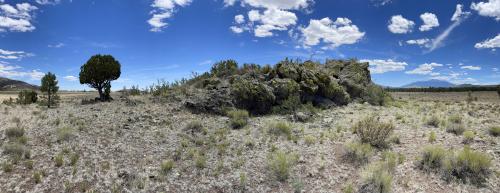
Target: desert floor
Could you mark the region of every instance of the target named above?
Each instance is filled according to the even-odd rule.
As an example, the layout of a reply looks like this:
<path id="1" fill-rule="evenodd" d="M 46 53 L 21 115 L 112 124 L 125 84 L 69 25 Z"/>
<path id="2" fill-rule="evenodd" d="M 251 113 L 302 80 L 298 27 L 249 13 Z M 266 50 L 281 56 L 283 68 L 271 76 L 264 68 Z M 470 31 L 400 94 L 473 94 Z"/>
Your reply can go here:
<path id="1" fill-rule="evenodd" d="M 5 145 L 8 140 L 4 130 L 15 127 L 24 127 L 27 140 L 26 146 L 31 156 L 13 162 L 7 153 L 0 154 L 0 163 L 13 163 L 10 173 L 0 169 L 0 192 L 200 192 L 341 192 L 351 185 L 356 191 L 361 185 L 361 172 L 366 165 L 354 164 L 344 160 L 345 144 L 357 139 L 351 128 L 359 120 L 370 115 L 375 115 L 386 121 L 392 121 L 396 127 L 393 137 L 399 138 L 399 143 L 392 143 L 387 149 L 375 151 L 369 162 L 380 160 L 383 151 L 392 151 L 404 155 L 404 160 L 396 168 L 392 182 L 392 192 L 498 192 L 500 188 L 500 137 L 491 136 L 488 132 L 489 127 L 500 125 L 500 99 L 496 92 L 477 92 L 472 95 L 478 99 L 468 105 L 465 101 L 467 93 L 393 93 L 397 105 L 386 107 L 373 106 L 366 104 L 353 104 L 320 111 L 308 122 L 295 122 L 287 115 L 274 115 L 251 117 L 247 126 L 239 130 L 230 129 L 227 117 L 207 114 L 192 114 L 179 103 L 153 103 L 148 96 L 131 97 L 127 100 L 116 99 L 112 102 L 82 105 L 82 98 L 93 98 L 92 93 L 63 93 L 60 107 L 48 109 L 35 104 L 24 106 L 19 105 L 9 106 L 0 104 L 0 145 Z M 446 132 L 442 126 L 434 127 L 425 124 L 425 119 L 433 114 L 445 121 L 449 116 L 460 114 L 467 129 L 475 132 L 475 139 L 469 144 L 472 149 L 485 153 L 492 158 L 491 173 L 482 187 L 454 180 L 447 182 L 437 173 L 421 171 L 416 165 L 424 146 L 437 143 L 448 149 L 461 149 L 464 145 L 462 136 Z M 288 179 L 283 182 L 277 181 L 268 166 L 270 151 L 281 150 L 297 155 L 297 162 L 291 166 Z M 293 140 L 273 136 L 267 132 L 270 123 L 281 120 L 291 123 Z M 185 130 L 185 126 L 194 121 L 200 121 L 203 126 L 202 132 L 195 134 Z M 172 160 L 174 164 L 170 172 L 161 172 L 160 165 L 167 160 Z M 427 137 L 434 130 L 438 139 L 431 143 Z M 56 167 L 56 161 L 62 157 L 64 162 Z M 1 99 L 8 98 L 9 93 L 0 94 Z"/>

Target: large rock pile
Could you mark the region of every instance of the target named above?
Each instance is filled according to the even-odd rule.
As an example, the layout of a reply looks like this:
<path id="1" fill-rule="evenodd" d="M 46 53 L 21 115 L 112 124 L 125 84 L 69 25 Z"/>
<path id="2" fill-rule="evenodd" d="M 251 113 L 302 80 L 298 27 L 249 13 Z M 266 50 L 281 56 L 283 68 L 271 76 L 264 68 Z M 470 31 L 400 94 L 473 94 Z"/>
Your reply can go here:
<path id="1" fill-rule="evenodd" d="M 222 114 L 229 108 L 240 108 L 245 109 L 254 114 L 265 114 L 275 111 L 293 111 L 302 104 L 311 103 L 315 106 L 326 108 L 338 105 L 345 105 L 352 101 L 367 102 L 377 105 L 382 105 L 387 97 L 381 88 L 372 83 L 367 63 L 360 63 L 355 60 L 328 60 L 323 64 L 309 61 L 303 62 L 291 61 L 286 59 L 273 67 L 250 64 L 246 64 L 239 68 L 234 60 L 223 61 L 214 65 L 211 71 L 197 77 L 195 82 L 191 84 L 193 91 L 185 101 L 185 106 L 196 112 L 205 112 Z"/>

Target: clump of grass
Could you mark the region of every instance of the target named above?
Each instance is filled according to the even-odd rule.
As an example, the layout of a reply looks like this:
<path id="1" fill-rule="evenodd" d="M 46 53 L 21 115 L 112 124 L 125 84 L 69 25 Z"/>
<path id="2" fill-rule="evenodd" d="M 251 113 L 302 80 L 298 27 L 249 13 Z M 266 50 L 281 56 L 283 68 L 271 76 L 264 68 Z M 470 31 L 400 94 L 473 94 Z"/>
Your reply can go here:
<path id="1" fill-rule="evenodd" d="M 204 154 L 199 153 L 197 154 L 196 154 L 194 158 L 195 158 L 195 166 L 200 169 L 202 169 L 206 167 L 207 158 L 206 158 Z"/>
<path id="2" fill-rule="evenodd" d="M 2 170 L 7 173 L 12 172 L 13 168 L 13 164 L 6 161 L 2 163 Z"/>
<path id="3" fill-rule="evenodd" d="M 18 138 L 23 136 L 25 132 L 24 128 L 20 127 L 12 127 L 14 128 L 9 128 L 5 130 L 5 135 L 9 138 Z"/>
<path id="4" fill-rule="evenodd" d="M 190 131 L 192 134 L 201 132 L 203 128 L 203 126 L 201 122 L 199 121 L 192 121 L 188 123 L 184 128 L 185 131 Z"/>
<path id="5" fill-rule="evenodd" d="M 421 169 L 429 171 L 435 171 L 443 174 L 446 179 L 454 177 L 463 181 L 464 182 L 468 181 L 474 184 L 478 185 L 483 183 L 491 171 L 490 169 L 491 163 L 491 158 L 487 155 L 483 153 L 474 151 L 467 146 L 457 152 L 447 151 L 441 147 L 437 146 L 429 146 L 424 149 L 422 156 L 419 162 L 419 165 Z"/>
<path id="6" fill-rule="evenodd" d="M 372 146 L 370 144 L 366 144 L 357 142 L 351 142 L 346 145 L 346 154 L 343 156 L 348 160 L 355 163 L 366 163 L 371 156 L 372 156 L 373 152 Z"/>
<path id="7" fill-rule="evenodd" d="M 272 152 L 269 156 L 268 165 L 270 170 L 277 180 L 282 182 L 287 180 L 289 178 L 290 172 L 296 161 L 296 157 L 294 154 L 285 152 L 280 150 L 276 150 L 278 151 Z"/>
<path id="8" fill-rule="evenodd" d="M 463 142 L 464 144 L 468 144 L 472 142 L 473 142 L 475 136 L 474 132 L 467 130 L 469 131 L 465 131 L 463 134 L 463 139 L 464 137 Z"/>
<path id="9" fill-rule="evenodd" d="M 439 127 L 439 125 L 441 121 L 437 115 L 434 114 L 432 115 L 431 116 L 427 118 L 426 123 L 426 125 L 435 127 Z"/>
<path id="10" fill-rule="evenodd" d="M 491 164 L 491 158 L 486 154 L 479 152 L 474 151 L 466 146 L 461 150 L 455 153 L 445 164 L 445 175 L 453 176 L 465 182 L 469 181 L 470 182 L 477 185 L 482 184 L 491 172 L 490 168 Z"/>
<path id="11" fill-rule="evenodd" d="M 163 162 L 162 162 L 160 166 L 160 167 L 162 174 L 166 174 L 172 170 L 174 166 L 174 161 L 172 160 L 167 160 Z"/>
<path id="12" fill-rule="evenodd" d="M 431 131 L 429 135 L 428 140 L 431 144 L 432 143 L 436 141 L 436 133 L 433 131 Z"/>
<path id="13" fill-rule="evenodd" d="M 242 128 L 248 124 L 249 115 L 248 111 L 244 110 L 230 110 L 232 111 L 228 111 L 227 114 L 229 116 L 230 120 L 230 124 L 233 129 L 238 129 Z"/>
<path id="14" fill-rule="evenodd" d="M 500 126 L 493 126 L 489 128 L 489 131 L 490 135 L 494 136 L 497 137 L 495 136 L 500 136 Z"/>
<path id="15" fill-rule="evenodd" d="M 384 151 L 382 154 L 382 160 L 386 165 L 388 169 L 393 170 L 398 165 L 403 163 L 405 158 L 406 157 L 402 154 L 389 151 Z"/>
<path id="16" fill-rule="evenodd" d="M 62 127 L 56 130 L 57 141 L 60 142 L 67 141 L 74 137 L 74 131 L 71 127 L 65 126 L 66 127 Z"/>
<path id="17" fill-rule="evenodd" d="M 77 153 L 73 153 L 70 158 L 70 165 L 72 166 L 76 165 L 77 161 L 78 162 L 80 155 Z"/>
<path id="18" fill-rule="evenodd" d="M 292 137 L 292 129 L 289 123 L 282 121 L 276 121 L 278 122 L 274 122 L 270 123 L 268 132 L 273 135 L 278 136 L 284 135 L 285 136 L 290 140 Z"/>
<path id="19" fill-rule="evenodd" d="M 54 157 L 55 165 L 57 167 L 61 167 L 64 163 L 64 158 L 62 153 L 60 153 Z"/>
<path id="20" fill-rule="evenodd" d="M 362 185 L 360 188 L 359 192 L 367 192 L 387 193 L 391 191 L 391 187 L 392 181 L 393 178 L 390 170 L 385 163 L 381 162 L 376 162 L 372 164 L 371 164 L 366 168 L 363 170 L 362 175 Z"/>
<path id="21" fill-rule="evenodd" d="M 316 143 L 316 139 L 315 137 L 311 135 L 308 135 L 304 137 L 304 140 L 305 144 L 309 146 L 310 145 L 314 145 L 312 144 Z"/>
<path id="22" fill-rule="evenodd" d="M 8 143 L 3 146 L 4 151 L 3 152 L 3 153 L 9 155 L 18 157 L 22 157 L 25 153 L 26 152 L 28 151 L 26 147 L 22 144 L 18 143 Z"/>
<path id="23" fill-rule="evenodd" d="M 387 123 L 380 121 L 380 117 L 370 116 L 363 119 L 357 123 L 355 125 L 353 129 L 359 137 L 363 143 L 367 143 L 373 146 L 378 147 L 383 147 L 387 146 L 387 139 L 393 131 L 395 127 L 392 123 Z"/>
<path id="24" fill-rule="evenodd" d="M 422 156 L 419 162 L 419 166 L 421 169 L 428 170 L 439 168 L 442 166 L 443 162 L 447 155 L 447 151 L 443 148 L 440 146 L 428 146 L 426 147 L 425 147 L 422 153 Z"/>
<path id="25" fill-rule="evenodd" d="M 38 171 L 36 171 L 35 173 L 34 171 L 33 178 L 35 183 L 37 184 L 41 182 L 42 178 L 42 173 Z"/>
<path id="26" fill-rule="evenodd" d="M 457 135 L 461 135 L 465 130 L 465 126 L 461 123 L 455 123 L 449 122 L 446 126 L 446 131 L 450 133 L 453 133 Z"/>

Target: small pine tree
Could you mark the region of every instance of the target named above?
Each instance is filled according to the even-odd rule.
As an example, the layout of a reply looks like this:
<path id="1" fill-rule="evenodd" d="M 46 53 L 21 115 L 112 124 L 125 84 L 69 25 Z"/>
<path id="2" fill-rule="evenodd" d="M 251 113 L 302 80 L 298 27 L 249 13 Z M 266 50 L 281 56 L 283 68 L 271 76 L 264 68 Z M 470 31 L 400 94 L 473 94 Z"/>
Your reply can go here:
<path id="1" fill-rule="evenodd" d="M 56 94 L 58 91 L 59 87 L 57 86 L 58 82 L 55 75 L 50 72 L 48 72 L 41 80 L 41 86 L 40 90 L 47 93 L 48 101 L 47 100 L 47 105 L 50 109 L 51 104 L 55 103 L 56 95 Z"/>

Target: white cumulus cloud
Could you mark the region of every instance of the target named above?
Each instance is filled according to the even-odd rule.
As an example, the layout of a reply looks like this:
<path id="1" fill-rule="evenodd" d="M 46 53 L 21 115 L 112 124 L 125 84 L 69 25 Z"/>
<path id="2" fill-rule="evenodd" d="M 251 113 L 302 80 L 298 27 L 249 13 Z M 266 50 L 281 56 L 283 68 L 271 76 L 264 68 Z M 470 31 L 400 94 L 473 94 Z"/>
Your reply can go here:
<path id="1" fill-rule="evenodd" d="M 467 19 L 471 12 L 467 12 L 462 10 L 463 6 L 460 4 L 456 4 L 456 9 L 451 19 L 453 22 L 447 29 L 440 34 L 434 39 L 433 40 L 430 46 L 428 51 L 431 52 L 436 49 L 442 46 L 443 46 L 443 42 L 455 28 L 459 26 L 465 19 Z"/>
<path id="2" fill-rule="evenodd" d="M 419 27 L 419 30 L 422 31 L 428 31 L 435 27 L 437 27 L 439 26 L 439 22 L 437 17 L 435 14 L 431 13 L 423 13 L 425 14 L 421 14 L 420 17 L 424 23 L 424 24 Z"/>
<path id="3" fill-rule="evenodd" d="M 0 59 L 4 59 L 19 60 L 23 58 L 33 56 L 33 54 L 22 51 L 12 51 L 1 49 L 0 50 Z"/>
<path id="4" fill-rule="evenodd" d="M 429 47 L 430 45 L 431 40 L 427 38 L 422 38 L 424 39 L 417 39 L 411 40 L 407 40 L 406 43 L 410 45 L 417 45 L 423 47 Z"/>
<path id="5" fill-rule="evenodd" d="M 241 33 L 245 31 L 253 32 L 254 36 L 259 37 L 267 37 L 274 36 L 275 31 L 286 31 L 296 25 L 298 19 L 295 13 L 291 11 L 298 10 L 302 10 L 308 8 L 315 1 L 309 0 L 240 0 L 243 7 L 251 8 L 251 10 L 247 12 L 248 20 L 247 22 L 242 14 L 235 16 L 235 25 L 229 28 L 235 33 Z M 224 0 L 225 6 L 233 6 L 237 1 L 235 0 Z"/>
<path id="6" fill-rule="evenodd" d="M 369 69 L 372 74 L 379 74 L 387 72 L 398 71 L 403 71 L 408 64 L 405 62 L 401 62 L 395 61 L 391 59 L 386 60 L 378 59 L 372 60 L 366 59 L 362 59 L 364 60 L 360 60 L 360 62 L 368 62 L 370 66 Z"/>
<path id="7" fill-rule="evenodd" d="M 490 17 L 494 17 L 496 21 L 500 21 L 500 0 L 488 0 L 488 2 L 484 2 L 474 3 L 474 1 L 471 5 L 471 9 L 472 9 L 478 12 L 479 15 Z"/>
<path id="8" fill-rule="evenodd" d="M 491 49 L 500 48 L 500 32 L 496 37 L 482 41 L 483 42 L 476 43 L 474 47 L 478 49 L 483 49 L 487 48 Z"/>
<path id="9" fill-rule="evenodd" d="M 309 25 L 306 27 L 301 27 L 300 30 L 302 33 L 302 43 L 306 46 L 314 46 L 320 44 L 322 40 L 326 44 L 328 48 L 334 48 L 346 44 L 353 44 L 357 42 L 364 37 L 365 33 L 360 31 L 356 25 L 352 24 L 351 20 L 347 18 L 338 18 L 334 21 L 327 17 L 320 20 L 311 19 Z"/>
<path id="10" fill-rule="evenodd" d="M 394 15 L 396 16 L 392 16 L 388 26 L 389 31 L 396 34 L 401 34 L 410 33 L 412 30 L 415 24 L 413 21 L 406 19 L 401 15 Z"/>
<path id="11" fill-rule="evenodd" d="M 0 4 L 0 32 L 12 31 L 13 32 L 26 32 L 33 31 L 35 28 L 32 23 L 32 15 L 34 10 L 38 8 L 28 3 L 19 3 L 15 5 L 5 4 Z"/>
<path id="12" fill-rule="evenodd" d="M 22 71 L 22 67 L 18 66 L 15 66 L 7 65 L 4 63 L 0 63 L 0 75 L 1 77 L 14 78 L 18 78 L 27 77 L 31 79 L 32 80 L 40 80 L 44 75 L 44 73 L 43 73 L 38 70 L 26 71 Z"/>
<path id="13" fill-rule="evenodd" d="M 153 17 L 148 20 L 148 22 L 151 26 L 152 27 L 150 31 L 155 32 L 161 32 L 168 24 L 165 20 L 172 17 L 176 10 L 176 7 L 183 7 L 187 6 L 191 4 L 192 0 L 154 0 L 153 4 L 151 5 L 154 9 L 155 10 L 151 11 L 152 16 Z"/>

